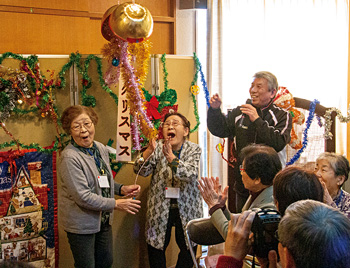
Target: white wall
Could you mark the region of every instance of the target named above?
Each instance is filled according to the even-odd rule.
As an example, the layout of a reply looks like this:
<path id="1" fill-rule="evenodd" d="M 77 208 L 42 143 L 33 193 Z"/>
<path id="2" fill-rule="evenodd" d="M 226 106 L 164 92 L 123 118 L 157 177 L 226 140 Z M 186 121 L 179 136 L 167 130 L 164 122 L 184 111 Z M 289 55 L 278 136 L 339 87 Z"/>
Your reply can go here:
<path id="1" fill-rule="evenodd" d="M 179 4 L 180 0 L 177 0 L 176 7 L 176 55 L 192 55 L 196 50 L 196 37 L 195 33 L 196 27 L 196 13 L 195 9 L 187 9 L 179 10 Z"/>

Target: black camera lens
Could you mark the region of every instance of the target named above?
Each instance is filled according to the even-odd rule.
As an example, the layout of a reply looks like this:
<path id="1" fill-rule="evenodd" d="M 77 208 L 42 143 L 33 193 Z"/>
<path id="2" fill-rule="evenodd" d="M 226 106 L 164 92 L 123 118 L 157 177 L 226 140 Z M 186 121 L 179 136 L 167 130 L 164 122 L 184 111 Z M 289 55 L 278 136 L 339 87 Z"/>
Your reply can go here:
<path id="1" fill-rule="evenodd" d="M 281 216 L 278 211 L 270 209 L 263 209 L 257 212 L 253 222 L 251 230 L 253 233 L 253 254 L 259 257 L 263 258 L 267 258 L 268 254 L 270 250 L 275 250 L 278 254 L 278 240 L 275 235 L 278 228 L 278 225 L 281 219 Z"/>

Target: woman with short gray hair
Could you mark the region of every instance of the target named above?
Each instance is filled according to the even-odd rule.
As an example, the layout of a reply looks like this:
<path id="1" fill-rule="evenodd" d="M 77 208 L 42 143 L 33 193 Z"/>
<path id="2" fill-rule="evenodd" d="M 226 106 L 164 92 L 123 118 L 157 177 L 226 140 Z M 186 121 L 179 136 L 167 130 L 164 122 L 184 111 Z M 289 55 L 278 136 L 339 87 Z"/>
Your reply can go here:
<path id="1" fill-rule="evenodd" d="M 338 208 L 342 212 L 350 219 L 350 194 L 342 189 L 342 187 L 346 180 L 348 179 L 350 170 L 349 161 L 343 156 L 339 154 L 326 152 L 320 155 L 316 160 L 315 173 L 320 180 L 325 189 L 325 202 L 333 207 Z"/>

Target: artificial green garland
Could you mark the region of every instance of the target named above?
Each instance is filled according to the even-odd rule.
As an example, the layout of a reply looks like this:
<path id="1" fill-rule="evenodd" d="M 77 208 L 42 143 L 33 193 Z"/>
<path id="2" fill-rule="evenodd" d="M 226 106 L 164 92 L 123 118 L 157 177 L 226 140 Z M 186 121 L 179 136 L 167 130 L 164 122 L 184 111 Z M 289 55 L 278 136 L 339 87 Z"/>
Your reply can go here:
<path id="1" fill-rule="evenodd" d="M 87 90 L 92 87 L 91 79 L 88 74 L 89 65 L 92 60 L 95 60 L 97 65 L 97 72 L 99 76 L 99 82 L 101 86 L 114 100 L 118 106 L 118 97 L 104 82 L 102 70 L 102 62 L 100 58 L 94 55 L 89 55 L 81 65 L 81 55 L 78 53 L 70 53 L 69 62 L 64 65 L 59 73 L 60 80 L 54 85 L 51 85 L 52 89 L 64 89 L 66 86 L 66 81 L 65 74 L 74 63 L 82 77 L 82 85 L 83 87 L 81 91 L 82 105 L 96 107 L 96 97 L 87 94 Z M 158 110 L 160 111 L 167 106 L 173 106 L 177 100 L 177 94 L 175 90 L 168 88 L 168 72 L 166 66 L 166 54 L 162 54 L 161 60 L 163 64 L 164 84 L 165 91 L 156 97 L 159 102 Z M 24 58 L 23 56 L 9 52 L 6 52 L 0 56 L 0 64 L 7 58 L 11 58 L 19 60 L 28 65 L 30 69 L 39 72 L 39 70 L 35 69 L 38 62 L 38 57 L 34 55 Z M 15 141 L 7 142 L 0 144 L 0 149 L 13 146 L 19 144 L 22 148 L 29 149 L 36 149 L 39 151 L 46 151 L 51 152 L 60 149 L 57 136 L 56 140 L 52 149 L 46 149 L 37 144 L 33 143 L 29 145 L 25 145 L 17 141 L 17 144 Z M 45 77 L 38 74 L 41 78 L 39 82 L 29 75 L 27 75 L 28 80 L 33 92 L 35 88 L 42 90 L 45 82 Z M 39 107 L 33 107 L 26 110 L 15 107 L 12 111 L 14 113 L 20 115 L 31 113 L 35 113 L 39 111 Z M 191 133 L 197 130 L 200 122 L 199 121 L 196 98 L 192 92 L 192 100 L 194 104 L 194 111 L 197 123 L 195 127 L 190 131 Z M 49 96 L 48 92 L 45 92 L 41 100 L 40 107 L 45 107 L 49 100 Z M 10 81 L 0 78 L 0 83 L 7 87 L 13 85 Z M 198 65 L 196 61 L 196 72 L 193 80 L 191 86 L 195 85 L 198 77 Z M 143 88 L 143 92 L 147 101 L 151 100 L 152 96 L 148 91 Z M 0 112 L 6 101 L 6 99 L 3 95 L 0 101 Z M 60 123 L 57 107 L 53 104 L 53 108 L 58 117 L 57 123 L 60 124 Z M 158 118 L 155 123 L 155 127 L 158 129 L 161 122 Z M 60 137 L 64 138 L 66 134 L 60 134 Z M 39 83 L 39 87 L 35 86 Z"/>

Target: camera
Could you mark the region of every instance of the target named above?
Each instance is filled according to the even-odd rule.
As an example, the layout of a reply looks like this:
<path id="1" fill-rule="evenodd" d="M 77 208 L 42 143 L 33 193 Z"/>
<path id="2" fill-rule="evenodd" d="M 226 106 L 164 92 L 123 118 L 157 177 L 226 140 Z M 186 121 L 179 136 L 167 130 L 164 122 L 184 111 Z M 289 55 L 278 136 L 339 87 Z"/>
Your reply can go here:
<path id="1" fill-rule="evenodd" d="M 278 253 L 278 240 L 276 236 L 276 232 L 278 228 L 278 225 L 281 219 L 281 216 L 278 211 L 270 209 L 263 209 L 257 212 L 252 224 L 251 230 L 253 234 L 253 243 L 252 247 L 253 249 L 253 253 L 258 257 L 267 258 L 270 250 L 274 250 Z"/>

